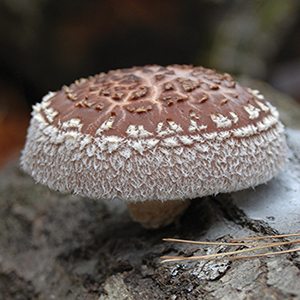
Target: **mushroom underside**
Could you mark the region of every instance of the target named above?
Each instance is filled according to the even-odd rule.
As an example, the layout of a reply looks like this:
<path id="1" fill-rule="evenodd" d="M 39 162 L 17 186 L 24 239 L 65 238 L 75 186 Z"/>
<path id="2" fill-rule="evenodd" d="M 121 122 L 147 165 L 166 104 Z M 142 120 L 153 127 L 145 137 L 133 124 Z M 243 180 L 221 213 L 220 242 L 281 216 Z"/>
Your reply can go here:
<path id="1" fill-rule="evenodd" d="M 103 143 L 100 138 L 94 138 L 87 144 L 83 144 L 85 136 L 80 134 L 75 138 L 65 137 L 66 143 L 61 142 L 61 134 L 57 134 L 57 139 L 53 136 L 49 137 L 45 132 L 38 127 L 46 127 L 33 119 L 29 130 L 26 144 L 22 154 L 21 163 L 23 169 L 34 177 L 36 181 L 47 185 L 50 189 L 59 191 L 63 193 L 72 193 L 95 199 L 112 199 L 117 198 L 127 202 L 136 202 L 150 200 L 169 201 L 190 199 L 219 193 L 236 191 L 261 184 L 266 182 L 279 173 L 286 161 L 286 145 L 282 127 L 280 123 L 266 131 L 253 136 L 238 138 L 233 137 L 223 140 L 210 140 L 200 141 L 188 146 L 166 147 L 158 144 L 152 149 L 141 152 L 133 149 L 130 141 L 116 146 L 114 151 L 108 151 L 108 145 Z"/>

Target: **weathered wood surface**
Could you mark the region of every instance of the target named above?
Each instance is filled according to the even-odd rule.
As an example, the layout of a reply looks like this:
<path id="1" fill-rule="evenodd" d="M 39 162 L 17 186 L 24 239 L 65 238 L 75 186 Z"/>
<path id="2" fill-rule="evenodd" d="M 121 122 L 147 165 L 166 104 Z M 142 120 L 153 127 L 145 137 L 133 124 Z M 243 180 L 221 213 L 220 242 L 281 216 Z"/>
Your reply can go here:
<path id="1" fill-rule="evenodd" d="M 293 112 L 283 107 L 284 122 L 288 125 L 287 136 L 290 149 L 290 158 L 285 170 L 276 178 L 266 185 L 235 193 L 193 200 L 192 204 L 178 223 L 159 230 L 147 230 L 132 221 L 125 206 L 119 202 L 95 201 L 75 196 L 61 195 L 34 183 L 33 179 L 20 170 L 17 162 L 0 174 L 0 299 L 8 300 L 13 299 L 97 299 L 101 300 L 114 299 L 167 299 L 171 300 L 190 299 L 300 299 L 300 257 L 298 253 L 247 260 L 173 263 L 161 264 L 160 255 L 192 255 L 207 254 L 213 251 L 230 251 L 229 247 L 201 247 L 194 245 L 163 242 L 161 238 L 172 237 L 208 241 L 223 241 L 232 238 L 300 232 L 300 138 L 299 119 L 288 116 L 299 113 L 299 108 L 292 104 Z M 284 99 L 285 105 L 290 100 Z M 281 249 L 289 249 L 283 245 Z"/>

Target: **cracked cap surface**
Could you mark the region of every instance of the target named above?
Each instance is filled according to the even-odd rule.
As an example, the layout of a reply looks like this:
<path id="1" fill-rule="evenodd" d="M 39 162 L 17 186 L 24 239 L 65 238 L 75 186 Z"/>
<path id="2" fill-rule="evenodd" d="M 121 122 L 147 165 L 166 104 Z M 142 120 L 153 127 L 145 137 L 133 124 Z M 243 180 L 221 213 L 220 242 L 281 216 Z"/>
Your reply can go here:
<path id="1" fill-rule="evenodd" d="M 160 136 L 167 135 L 169 130 L 188 134 L 202 131 L 208 133 L 219 131 L 235 130 L 247 126 L 267 123 L 266 118 L 273 118 L 269 107 L 263 100 L 263 96 L 254 91 L 247 89 L 236 83 L 229 74 L 219 74 L 212 70 L 199 67 L 173 65 L 168 67 L 154 66 L 137 67 L 111 71 L 107 74 L 103 73 L 87 79 L 81 79 L 51 96 L 51 106 L 41 114 L 56 127 L 69 128 L 80 128 L 80 132 L 84 134 L 99 135 L 103 134 L 123 137 L 140 134 L 146 136 Z"/>

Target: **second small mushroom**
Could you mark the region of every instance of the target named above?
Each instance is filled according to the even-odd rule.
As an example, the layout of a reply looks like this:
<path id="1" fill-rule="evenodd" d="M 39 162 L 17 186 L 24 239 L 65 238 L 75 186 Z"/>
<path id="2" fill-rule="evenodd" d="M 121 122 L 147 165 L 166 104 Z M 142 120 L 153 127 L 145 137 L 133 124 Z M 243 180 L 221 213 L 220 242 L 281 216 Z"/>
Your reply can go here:
<path id="1" fill-rule="evenodd" d="M 212 70 L 201 67 L 174 65 L 166 67 L 153 65 L 115 70 L 77 81 L 69 86 L 65 86 L 59 91 L 46 95 L 41 102 L 34 106 L 26 143 L 21 160 L 22 168 L 39 182 L 54 190 L 64 193 L 72 193 L 96 199 L 120 199 L 127 203 L 133 218 L 147 228 L 155 228 L 169 224 L 188 207 L 190 199 L 220 193 L 232 192 L 267 182 L 283 168 L 287 155 L 287 149 L 284 134 L 284 128 L 279 119 L 278 111 L 257 91 L 241 86 L 229 74 L 219 74 Z"/>

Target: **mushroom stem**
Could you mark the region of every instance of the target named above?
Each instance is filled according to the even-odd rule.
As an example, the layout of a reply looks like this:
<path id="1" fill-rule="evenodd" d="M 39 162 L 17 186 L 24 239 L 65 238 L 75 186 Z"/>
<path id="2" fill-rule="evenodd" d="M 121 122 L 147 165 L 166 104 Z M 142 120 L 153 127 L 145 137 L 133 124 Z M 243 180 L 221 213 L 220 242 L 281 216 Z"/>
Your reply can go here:
<path id="1" fill-rule="evenodd" d="M 153 229 L 165 226 L 170 224 L 186 210 L 190 203 L 190 200 L 171 200 L 162 202 L 158 200 L 153 200 L 151 201 L 147 200 L 147 201 L 132 203 L 127 203 L 130 213 L 133 219 L 141 224 L 145 228 Z"/>

